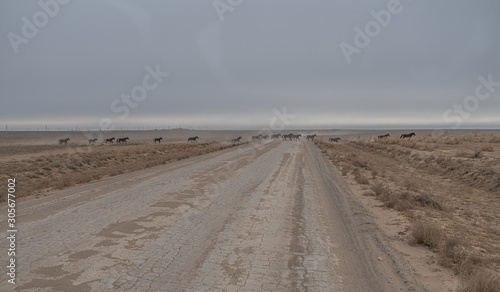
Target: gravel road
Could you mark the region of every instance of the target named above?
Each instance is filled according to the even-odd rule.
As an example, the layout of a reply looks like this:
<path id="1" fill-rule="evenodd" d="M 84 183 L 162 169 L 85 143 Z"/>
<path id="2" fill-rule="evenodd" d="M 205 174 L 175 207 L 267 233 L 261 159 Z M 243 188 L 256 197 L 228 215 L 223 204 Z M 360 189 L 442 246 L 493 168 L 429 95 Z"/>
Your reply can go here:
<path id="1" fill-rule="evenodd" d="M 63 191 L 41 198 L 22 201 L 17 205 L 18 225 L 17 285 L 7 284 L 5 272 L 0 291 L 134 291 L 423 291 L 406 264 L 364 210 L 352 197 L 345 183 L 312 142 L 280 142 L 254 143 L 106 179 Z M 7 240 L 3 237 L 1 246 L 8 247 Z M 6 211 L 1 218 L 6 223 Z"/>

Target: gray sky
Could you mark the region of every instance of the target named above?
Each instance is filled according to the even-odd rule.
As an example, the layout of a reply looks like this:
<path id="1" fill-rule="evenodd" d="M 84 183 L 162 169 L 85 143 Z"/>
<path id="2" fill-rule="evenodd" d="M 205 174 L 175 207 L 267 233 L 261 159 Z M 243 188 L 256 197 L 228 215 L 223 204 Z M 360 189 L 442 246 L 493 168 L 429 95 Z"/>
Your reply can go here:
<path id="1" fill-rule="evenodd" d="M 311 1 L 287 0 L 146 1 L 74 0 L 64 4 L 51 0 L 41 0 L 49 6 L 45 9 L 36 1 L 0 1 L 0 125 L 35 127 L 98 127 L 103 121 L 116 127 L 133 125 L 196 126 L 231 129 L 268 127 L 285 108 L 290 116 L 288 127 L 359 127 L 500 127 L 500 16 L 500 2 L 496 0 L 463 1 L 455 0 L 440 1 L 404 0 L 377 1 L 373 0 L 344 1 L 322 0 Z M 346 59 L 341 43 L 357 50 Z M 149 76 L 157 68 L 169 76 Z M 478 79 L 492 79 L 494 85 L 485 86 Z M 355 37 L 369 43 L 356 46 Z M 381 12 L 378 22 L 370 11 Z M 121 99 L 122 94 L 129 95 L 128 103 Z"/>

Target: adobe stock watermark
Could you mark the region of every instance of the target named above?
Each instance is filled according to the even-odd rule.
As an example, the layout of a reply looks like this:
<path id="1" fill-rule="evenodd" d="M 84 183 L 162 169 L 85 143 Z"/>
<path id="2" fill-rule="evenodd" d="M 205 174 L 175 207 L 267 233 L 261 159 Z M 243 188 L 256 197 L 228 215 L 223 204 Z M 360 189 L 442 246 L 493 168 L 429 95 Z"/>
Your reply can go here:
<path id="1" fill-rule="evenodd" d="M 368 46 L 372 40 L 380 34 L 383 28 L 385 28 L 391 23 L 393 16 L 399 14 L 403 11 L 403 7 L 400 2 L 400 0 L 390 0 L 387 4 L 387 8 L 379 11 L 371 10 L 370 13 L 373 19 L 367 22 L 364 26 L 364 30 L 363 30 L 357 26 L 354 27 L 355 34 L 353 40 L 353 45 L 346 42 L 340 42 L 340 48 L 348 64 L 351 63 L 353 54 L 360 54 L 364 48 Z"/>
<path id="2" fill-rule="evenodd" d="M 480 102 L 489 99 L 496 90 L 496 87 L 500 87 L 500 82 L 495 82 L 493 79 L 493 75 L 489 74 L 487 78 L 481 76 L 477 77 L 479 82 L 474 90 L 474 94 L 469 96 L 465 97 L 462 103 L 457 103 L 453 104 L 452 108 L 447 109 L 443 114 L 443 120 L 447 123 L 453 123 L 452 129 L 458 129 L 462 125 L 464 120 L 470 118 L 471 114 L 472 113 L 478 110 L 480 106 Z"/>
<path id="3" fill-rule="evenodd" d="M 214 0 L 212 4 L 220 20 L 220 21 L 224 21 L 224 14 L 227 12 L 231 12 L 237 7 L 243 3 L 243 0 Z"/>
<path id="4" fill-rule="evenodd" d="M 148 92 L 152 91 L 157 88 L 160 84 L 164 82 L 164 78 L 168 77 L 170 73 L 161 70 L 160 66 L 158 63 L 154 69 L 150 66 L 146 66 L 145 69 L 147 73 L 143 78 L 141 84 L 133 87 L 129 94 L 122 94 L 120 98 L 115 98 L 111 104 L 111 111 L 116 114 L 121 114 L 118 119 L 125 120 L 129 115 L 131 109 L 137 108 L 139 103 L 144 101 L 148 96 Z M 108 118 L 102 118 L 99 124 L 100 130 L 114 130 L 115 128 L 112 120 Z"/>
<path id="5" fill-rule="evenodd" d="M 44 27 L 48 24 L 50 19 L 55 17 L 59 13 L 61 5 L 67 5 L 71 0 L 39 0 L 37 5 L 41 8 L 34 13 L 30 20 L 26 17 L 21 18 L 22 23 L 21 31 L 21 35 L 11 32 L 8 33 L 7 36 L 14 51 L 17 55 L 19 53 L 21 44 L 28 44 L 30 40 L 34 38 L 38 34 L 39 30 Z"/>

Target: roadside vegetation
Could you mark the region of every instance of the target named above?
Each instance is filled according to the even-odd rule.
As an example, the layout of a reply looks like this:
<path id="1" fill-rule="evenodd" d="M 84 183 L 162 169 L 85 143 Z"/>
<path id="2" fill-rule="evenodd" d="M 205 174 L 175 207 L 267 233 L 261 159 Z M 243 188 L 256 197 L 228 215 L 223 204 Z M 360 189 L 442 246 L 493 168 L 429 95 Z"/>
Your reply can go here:
<path id="1" fill-rule="evenodd" d="M 413 137 L 410 141 L 397 138 L 374 139 L 359 137 L 343 143 L 330 143 L 318 139 L 315 143 L 340 171 L 342 175 L 358 183 L 365 191 L 365 195 L 376 197 L 384 206 L 402 212 L 412 223 L 406 239 L 409 244 L 426 246 L 439 255 L 441 265 L 452 269 L 462 278 L 460 290 L 469 292 L 484 291 L 498 291 L 500 282 L 500 135 L 485 133 L 472 133 L 474 134 L 433 136 L 429 135 Z"/>
<path id="2" fill-rule="evenodd" d="M 0 175 L 2 180 L 15 177 L 18 182 L 16 192 L 18 197 L 33 195 L 42 195 L 50 190 L 66 188 L 75 185 L 94 181 L 106 177 L 118 175 L 180 160 L 244 144 L 222 144 L 215 142 L 209 143 L 183 143 L 143 144 L 83 146 L 70 145 L 66 146 L 0 146 L 0 150 L 2 154 L 0 166 Z M 1 196 L 0 201 L 5 201 L 5 197 Z"/>

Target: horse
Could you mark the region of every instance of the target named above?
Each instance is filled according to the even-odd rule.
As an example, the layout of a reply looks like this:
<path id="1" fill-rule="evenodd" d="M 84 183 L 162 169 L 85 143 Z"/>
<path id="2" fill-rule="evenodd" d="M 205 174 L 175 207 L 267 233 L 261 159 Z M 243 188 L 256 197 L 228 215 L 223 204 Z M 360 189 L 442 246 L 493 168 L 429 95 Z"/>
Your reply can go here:
<path id="1" fill-rule="evenodd" d="M 269 137 L 269 135 L 264 135 L 263 134 L 262 139 L 267 140 Z"/>
<path id="2" fill-rule="evenodd" d="M 106 145 L 108 143 L 113 144 L 113 142 L 115 139 L 113 136 L 112 138 L 106 139 L 105 138 L 104 142 Z"/>
<path id="3" fill-rule="evenodd" d="M 160 137 L 158 138 L 154 138 L 153 140 L 156 145 L 156 141 L 157 142 L 160 144 L 162 139 L 164 138 Z"/>
<path id="4" fill-rule="evenodd" d="M 96 138 L 92 139 L 89 139 L 88 142 L 89 146 L 91 144 L 95 144 L 96 143 L 98 139 Z"/>
<path id="5" fill-rule="evenodd" d="M 295 140 L 301 141 L 300 140 L 301 134 L 297 134 L 299 135 L 292 135 L 292 139 Z"/>
<path id="6" fill-rule="evenodd" d="M 378 139 L 382 139 L 390 137 L 390 134 L 388 133 L 384 135 L 380 135 L 379 134 Z"/>
<path id="7" fill-rule="evenodd" d="M 70 139 L 71 138 L 66 138 L 64 139 L 59 139 L 58 144 L 67 144 L 67 143 Z"/>
<path id="8" fill-rule="evenodd" d="M 306 137 L 306 140 L 308 141 L 311 140 L 312 142 L 317 135 L 315 134 L 311 135 L 307 135 Z"/>
<path id="9" fill-rule="evenodd" d="M 337 137 L 333 138 L 329 138 L 329 142 L 340 142 L 341 138 Z"/>
<path id="10" fill-rule="evenodd" d="M 197 139 L 200 137 L 196 136 L 194 137 L 192 137 L 188 138 L 188 143 L 191 142 L 197 142 Z"/>
<path id="11" fill-rule="evenodd" d="M 234 144 L 235 143 L 239 143 L 242 138 L 240 135 L 238 138 L 232 139 L 232 143 Z"/>
<path id="12" fill-rule="evenodd" d="M 260 134 L 256 136 L 252 136 L 252 141 L 254 141 L 259 140 L 259 141 L 264 137 L 262 136 L 264 135 Z"/>
<path id="13" fill-rule="evenodd" d="M 416 135 L 413 131 L 412 133 L 406 134 L 402 134 L 400 137 L 400 139 L 404 139 L 406 138 L 411 139 L 411 137 L 416 136 Z"/>
<path id="14" fill-rule="evenodd" d="M 271 135 L 271 139 L 273 140 L 277 140 L 280 136 L 281 138 L 281 134 L 273 134 L 275 135 Z"/>
<path id="15" fill-rule="evenodd" d="M 294 133 L 289 133 L 291 134 L 287 134 L 282 136 L 283 140 L 284 141 L 288 140 L 292 141 L 294 135 L 292 134 Z"/>
<path id="16" fill-rule="evenodd" d="M 130 139 L 127 137 L 123 138 L 119 138 L 116 140 L 118 144 L 119 143 L 126 143 L 128 142 L 126 141 Z"/>

